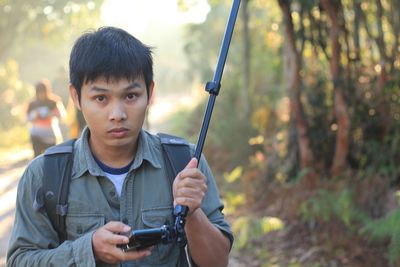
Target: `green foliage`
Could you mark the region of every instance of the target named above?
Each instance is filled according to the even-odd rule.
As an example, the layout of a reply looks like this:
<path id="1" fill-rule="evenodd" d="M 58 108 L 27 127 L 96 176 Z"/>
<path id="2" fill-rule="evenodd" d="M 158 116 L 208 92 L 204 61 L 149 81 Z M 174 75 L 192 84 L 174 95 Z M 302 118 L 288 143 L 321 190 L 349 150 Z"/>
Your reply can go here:
<path id="1" fill-rule="evenodd" d="M 196 140 L 195 135 L 197 132 L 193 131 L 193 125 L 200 122 L 196 121 L 196 122 L 191 121 L 193 111 L 185 108 L 180 108 L 182 109 L 179 109 L 170 116 L 167 120 L 165 128 L 168 128 L 168 131 L 175 134 L 175 135 L 185 137 L 189 139 L 193 144 Z M 200 124 L 196 124 L 199 125 L 200 128 Z"/>
<path id="2" fill-rule="evenodd" d="M 231 81 L 227 79 L 223 87 L 215 105 L 207 136 L 206 144 L 203 151 L 210 163 L 217 172 L 223 172 L 236 166 L 244 164 L 251 153 L 251 147 L 248 146 L 248 141 L 254 132 L 248 119 L 241 116 L 240 107 L 237 107 L 238 95 L 236 92 L 238 86 L 231 86 Z M 166 124 L 170 131 L 178 135 L 184 136 L 193 142 L 197 141 L 198 135 L 200 130 L 205 109 L 205 104 L 208 99 L 205 98 L 194 110 L 182 109 L 172 115 L 168 120 Z M 229 162 L 229 165 L 223 164 Z"/>
<path id="3" fill-rule="evenodd" d="M 267 234 L 273 231 L 283 230 L 285 224 L 279 218 L 273 217 L 268 217 L 256 218 L 245 216 L 243 216 L 238 218 L 234 221 L 232 225 L 232 229 L 234 232 L 236 239 L 235 244 L 235 248 L 240 249 L 247 245 L 250 240 L 254 240 L 258 239 L 263 235 Z"/>
<path id="4" fill-rule="evenodd" d="M 32 95 L 32 88 L 25 84 L 19 79 L 18 64 L 12 60 L 8 60 L 4 65 L 0 65 L 0 96 L 2 100 L 2 104 L 0 107 L 0 131 L 4 131 L 9 130 L 17 125 L 21 125 L 25 120 L 26 108 L 25 104 Z"/>
<path id="5" fill-rule="evenodd" d="M 228 191 L 224 186 L 224 188 L 226 192 L 224 195 L 224 213 L 227 214 L 235 214 L 237 211 L 239 207 L 243 207 L 246 203 L 246 198 L 244 193 L 239 193 L 232 191 Z"/>
<path id="6" fill-rule="evenodd" d="M 249 59 L 251 72 L 250 84 L 244 84 L 243 71 L 243 59 L 242 21 L 238 17 L 226 64 L 222 84 L 221 92 L 217 99 L 209 132 L 205 152 L 211 163 L 219 162 L 220 166 L 212 166 L 221 172 L 239 165 L 245 164 L 258 146 L 250 147 L 247 141 L 260 133 L 263 135 L 267 133 L 271 136 L 275 134 L 275 130 L 266 132 L 264 126 L 275 125 L 275 117 L 273 113 L 279 101 L 285 94 L 281 86 L 274 83 L 281 76 L 282 62 L 280 55 L 282 40 L 277 22 L 279 21 L 279 10 L 276 5 L 267 1 L 250 1 L 249 8 L 254 20 L 250 25 L 251 31 L 251 50 Z M 205 22 L 200 24 L 187 25 L 185 37 L 186 41 L 185 50 L 191 67 L 190 74 L 194 77 L 199 77 L 203 81 L 212 79 L 231 4 L 231 1 L 209 1 L 211 9 Z M 202 117 L 204 111 L 203 106 L 194 110 L 190 119 L 192 125 Z M 250 103 L 244 99 L 247 90 L 249 93 Z M 194 136 L 193 129 L 188 129 L 189 134 L 183 136 Z M 272 116 L 266 117 L 260 116 L 265 111 Z M 250 110 L 251 114 L 247 114 L 246 110 Z M 272 24 L 273 32 L 269 31 Z"/>
<path id="7" fill-rule="evenodd" d="M 400 244 L 400 208 L 395 209 L 383 218 L 377 219 L 372 219 L 363 212 L 355 207 L 354 201 L 354 197 L 350 190 L 345 189 L 337 193 L 324 190 L 319 190 L 316 196 L 309 199 L 302 204 L 299 213 L 304 221 L 309 222 L 317 222 L 315 221 L 329 222 L 333 219 L 338 219 L 355 235 L 362 235 L 371 240 L 389 240 L 388 251 L 388 259 L 394 267 L 399 262 Z"/>
<path id="8" fill-rule="evenodd" d="M 184 48 L 185 52 L 188 56 L 189 65 L 191 65 L 190 74 L 196 77 L 199 73 L 202 81 L 208 80 L 212 79 L 219 50 L 219 46 L 221 42 L 225 28 L 226 20 L 229 11 L 227 5 L 223 4 L 220 4 L 213 7 L 209 13 L 205 22 L 201 24 L 191 24 L 186 26 L 185 35 L 186 43 Z M 209 31 L 210 27 L 214 30 Z"/>
<path id="9" fill-rule="evenodd" d="M 383 175 L 392 181 L 396 179 L 400 172 L 400 167 L 398 163 L 400 159 L 400 150 L 398 149 L 400 142 L 400 92 L 399 79 L 387 82 L 381 101 L 385 101 L 384 107 L 371 97 L 374 88 L 370 88 L 370 85 L 366 85 L 365 92 L 366 97 L 360 100 L 354 107 L 355 111 L 352 139 L 352 148 L 349 157 L 354 167 L 359 169 L 361 172 L 378 173 Z"/>
<path id="10" fill-rule="evenodd" d="M 236 181 L 241 177 L 243 172 L 243 167 L 241 166 L 239 166 L 235 168 L 229 173 L 224 173 L 224 180 L 228 183 L 232 183 Z"/>
<path id="11" fill-rule="evenodd" d="M 25 43 L 29 40 L 42 40 L 48 38 L 53 39 L 57 36 L 62 36 L 58 40 L 64 41 L 69 39 L 72 34 L 80 33 L 95 21 L 99 14 L 101 4 L 104 0 L 93 0 L 89 1 L 77 0 L 73 1 L 65 0 L 50 1 L 46 0 L 30 0 L 18 1 L 4 0 L 1 5 L 0 12 L 0 34 L 2 37 L 0 41 L 0 56 L 3 56 L 13 45 L 18 40 Z"/>
<path id="12" fill-rule="evenodd" d="M 392 266 L 399 266 L 395 264 L 400 262 L 400 216 L 400 207 L 391 212 L 383 218 L 375 220 L 370 221 L 360 230 L 361 234 L 368 234 L 371 239 L 383 240 L 388 239 L 391 241 L 388 247 L 388 256 Z"/>
<path id="13" fill-rule="evenodd" d="M 354 222 L 360 220 L 364 219 L 366 217 L 359 210 L 355 208 L 351 191 L 349 189 L 345 189 L 337 193 L 336 192 L 332 192 L 322 189 L 317 192 L 316 196 L 309 199 L 303 203 L 301 205 L 299 212 L 300 216 L 306 221 L 312 221 L 321 220 L 325 222 L 329 221 L 333 218 L 338 218 L 342 222 L 348 227 L 351 228 L 354 226 Z"/>
<path id="14" fill-rule="evenodd" d="M 213 149 L 224 151 L 226 159 L 229 165 L 225 165 L 225 170 L 246 163 L 248 158 L 251 153 L 251 147 L 248 146 L 248 140 L 253 136 L 255 132 L 250 123 L 249 119 L 242 116 L 243 108 L 238 102 L 239 94 L 237 89 L 240 88 L 236 85 L 232 85 L 230 80 L 226 80 L 223 90 L 224 90 L 220 95 L 217 103 L 215 107 L 212 121 L 210 125 L 209 137 L 208 141 L 213 148 Z"/>
<path id="15" fill-rule="evenodd" d="M 309 175 L 315 173 L 318 184 L 324 187 L 332 181 L 330 174 L 337 147 L 343 140 L 337 139 L 341 124 L 338 116 L 336 90 L 343 92 L 348 122 L 350 126 L 347 151 L 345 156 L 346 165 L 341 169 L 355 175 L 341 175 L 333 182 L 345 185 L 339 190 L 315 189 L 313 197 L 301 204 L 299 214 L 306 223 L 321 222 L 338 223 L 348 231 L 349 235 L 358 236 L 359 226 L 367 225 L 363 231 L 367 238 L 389 238 L 391 242 L 388 248 L 391 261 L 395 261 L 394 255 L 399 255 L 399 239 L 398 228 L 390 223 L 400 222 L 398 215 L 390 215 L 378 221 L 373 220 L 366 215 L 370 212 L 368 205 L 378 209 L 384 195 L 364 193 L 363 200 L 352 186 L 353 177 L 381 177 L 385 185 L 398 185 L 400 170 L 400 79 L 398 40 L 400 8 L 395 1 L 328 1 L 339 8 L 334 10 L 315 0 L 289 1 L 294 25 L 295 41 L 300 57 L 300 83 L 298 93 L 302 106 L 308 132 L 299 126 L 292 111 L 294 103 L 289 101 L 297 94 L 290 90 L 290 74 L 293 70 L 285 60 L 291 56 L 284 47 L 288 42 L 277 1 L 248 0 L 250 40 L 244 40 L 242 16 L 238 17 L 234 35 L 230 49 L 220 95 L 214 113 L 206 148 L 213 165 L 217 161 L 219 172 L 225 172 L 225 187 L 230 191 L 224 194 L 227 205 L 232 213 L 255 196 L 247 187 L 259 189 L 264 193 L 269 190 L 261 181 L 271 178 L 278 180 L 282 186 L 293 186 L 289 182 L 295 181 L 300 184 L 308 179 Z M 203 80 L 210 80 L 226 20 L 229 1 L 208 1 L 212 8 L 204 24 L 188 26 L 186 36 L 188 57 L 192 67 L 191 74 Z M 333 23 L 327 14 L 339 10 L 339 72 L 336 77 L 332 70 L 333 45 L 331 31 Z M 244 249 L 251 246 L 252 221 L 242 218 L 235 223 L 240 246 Z M 309 137 L 313 158 L 311 167 L 300 169 L 300 159 L 299 134 Z M 245 84 L 243 66 L 248 59 L 250 63 L 250 84 Z M 270 256 L 254 253 L 265 261 L 264 266 L 279 266 Z M 200 120 L 203 109 L 194 109 L 191 120 Z M 250 58 L 244 58 L 244 49 L 246 42 L 251 45 Z M 250 103 L 247 107 L 243 92 L 250 92 Z M 250 107 L 250 114 L 240 113 Z M 256 203 L 264 208 L 266 203 Z M 294 262 L 292 266 L 302 266 Z"/>

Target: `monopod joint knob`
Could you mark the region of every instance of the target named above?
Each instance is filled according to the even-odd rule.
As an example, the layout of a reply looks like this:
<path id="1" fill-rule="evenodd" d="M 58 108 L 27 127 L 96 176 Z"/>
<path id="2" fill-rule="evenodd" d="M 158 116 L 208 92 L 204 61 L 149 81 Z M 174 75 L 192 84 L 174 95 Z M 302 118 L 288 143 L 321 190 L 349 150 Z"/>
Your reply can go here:
<path id="1" fill-rule="evenodd" d="M 185 217 L 187 215 L 188 211 L 188 207 L 180 205 L 177 205 L 174 210 L 174 215 L 177 216 L 181 216 Z"/>
<path id="2" fill-rule="evenodd" d="M 221 84 L 219 83 L 217 83 L 213 81 L 210 81 L 206 83 L 205 90 L 211 94 L 216 95 L 218 95 L 220 87 L 221 87 Z"/>

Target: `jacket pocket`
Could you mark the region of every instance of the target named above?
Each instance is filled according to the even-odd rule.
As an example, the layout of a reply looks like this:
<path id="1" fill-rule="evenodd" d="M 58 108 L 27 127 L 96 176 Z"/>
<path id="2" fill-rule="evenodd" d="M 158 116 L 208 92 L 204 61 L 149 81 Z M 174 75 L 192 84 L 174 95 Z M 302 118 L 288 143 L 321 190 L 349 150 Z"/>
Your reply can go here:
<path id="1" fill-rule="evenodd" d="M 82 213 L 80 214 L 67 214 L 66 220 L 66 224 L 67 236 L 68 240 L 74 240 L 82 236 L 87 233 L 96 229 L 104 225 L 105 221 L 105 217 L 101 214 L 91 213 Z"/>
<path id="2" fill-rule="evenodd" d="M 143 260 L 143 264 L 147 264 L 150 266 L 176 266 L 179 258 L 179 247 L 176 242 L 166 244 L 162 243 L 156 245 L 153 250 L 151 255 Z M 170 225 L 174 224 L 173 217 L 173 206 L 167 206 L 165 207 L 159 207 L 147 209 L 142 209 L 142 223 L 146 229 L 153 228 L 158 228 L 165 224 Z"/>
<path id="3" fill-rule="evenodd" d="M 160 207 L 147 209 L 143 209 L 142 212 L 142 222 L 145 228 L 156 228 L 161 226 L 165 224 L 172 224 L 173 222 L 173 207 L 171 206 L 168 206 L 164 207 Z"/>

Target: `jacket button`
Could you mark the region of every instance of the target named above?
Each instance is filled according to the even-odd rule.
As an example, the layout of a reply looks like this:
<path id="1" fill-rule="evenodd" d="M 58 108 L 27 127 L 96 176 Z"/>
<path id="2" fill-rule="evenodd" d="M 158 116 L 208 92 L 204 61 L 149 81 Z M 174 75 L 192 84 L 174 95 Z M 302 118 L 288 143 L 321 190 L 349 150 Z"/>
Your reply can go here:
<path id="1" fill-rule="evenodd" d="M 45 195 L 46 199 L 49 200 L 53 199 L 54 197 L 54 193 L 51 191 L 47 191 Z"/>

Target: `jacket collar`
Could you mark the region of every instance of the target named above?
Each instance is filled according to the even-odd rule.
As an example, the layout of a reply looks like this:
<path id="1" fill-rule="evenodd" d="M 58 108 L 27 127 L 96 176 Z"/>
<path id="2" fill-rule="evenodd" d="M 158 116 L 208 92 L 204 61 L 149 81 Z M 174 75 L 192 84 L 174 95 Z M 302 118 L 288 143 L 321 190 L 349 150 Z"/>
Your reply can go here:
<path id="1" fill-rule="evenodd" d="M 79 137 L 75 143 L 74 152 L 74 161 L 72 173 L 72 180 L 83 176 L 85 172 L 89 172 L 93 176 L 104 176 L 104 173 L 95 161 L 92 154 L 90 149 L 89 142 L 90 131 L 86 126 Z M 138 147 L 135 159 L 129 171 L 137 169 L 146 161 L 150 163 L 152 167 L 157 168 L 161 168 L 160 160 L 163 160 L 161 151 L 161 147 L 159 143 L 154 136 L 147 132 L 142 129 L 139 134 L 138 141 Z"/>

